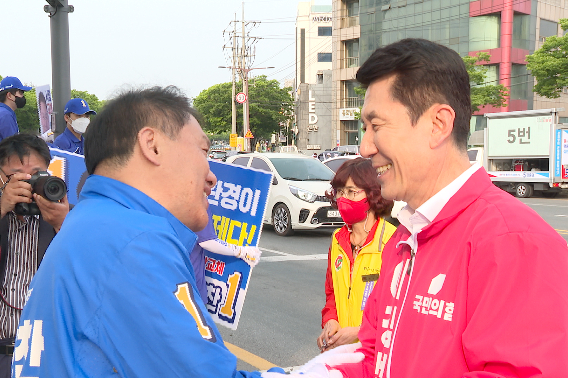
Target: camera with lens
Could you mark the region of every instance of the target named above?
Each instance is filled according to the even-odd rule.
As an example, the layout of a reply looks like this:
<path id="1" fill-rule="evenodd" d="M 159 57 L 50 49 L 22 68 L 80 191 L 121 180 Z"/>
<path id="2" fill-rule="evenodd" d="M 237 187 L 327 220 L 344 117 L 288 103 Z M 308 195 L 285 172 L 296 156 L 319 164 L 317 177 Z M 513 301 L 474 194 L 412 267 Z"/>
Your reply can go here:
<path id="1" fill-rule="evenodd" d="M 52 176 L 46 171 L 38 171 L 28 180 L 24 180 L 32 186 L 32 193 L 36 193 L 53 202 L 59 201 L 66 195 L 67 189 L 65 182 L 60 178 L 56 176 Z M 40 210 L 36 202 L 32 200 L 32 203 L 17 203 L 15 207 L 15 213 L 19 215 L 40 215 Z"/>

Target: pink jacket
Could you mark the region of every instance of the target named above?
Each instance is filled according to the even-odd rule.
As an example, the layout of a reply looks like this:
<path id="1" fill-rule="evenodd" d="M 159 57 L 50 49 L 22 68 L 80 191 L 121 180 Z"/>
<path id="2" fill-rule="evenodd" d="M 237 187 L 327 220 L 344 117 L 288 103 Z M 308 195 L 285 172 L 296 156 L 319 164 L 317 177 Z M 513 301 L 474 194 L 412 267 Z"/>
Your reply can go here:
<path id="1" fill-rule="evenodd" d="M 397 243 L 408 240 L 410 233 L 401 225 L 385 247 L 381 275 L 365 309 L 359 337 L 365 358 L 361 364 L 347 364 L 336 367 L 346 377 L 439 378 L 542 377 L 568 377 L 568 250 L 566 241 L 531 209 L 492 184 L 485 170 L 479 169 L 450 200 L 433 222 L 418 234 L 418 250 L 412 262 L 409 245 Z"/>

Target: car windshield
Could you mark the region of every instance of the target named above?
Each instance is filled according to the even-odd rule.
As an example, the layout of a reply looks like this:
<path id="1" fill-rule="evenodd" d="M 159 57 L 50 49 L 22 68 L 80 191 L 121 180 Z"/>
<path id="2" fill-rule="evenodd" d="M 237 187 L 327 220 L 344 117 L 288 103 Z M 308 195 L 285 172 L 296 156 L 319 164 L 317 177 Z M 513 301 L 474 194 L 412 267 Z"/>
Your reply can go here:
<path id="1" fill-rule="evenodd" d="M 286 158 L 269 158 L 280 176 L 284 179 L 296 181 L 330 181 L 333 177 L 334 173 L 328 168 L 316 159 Z"/>

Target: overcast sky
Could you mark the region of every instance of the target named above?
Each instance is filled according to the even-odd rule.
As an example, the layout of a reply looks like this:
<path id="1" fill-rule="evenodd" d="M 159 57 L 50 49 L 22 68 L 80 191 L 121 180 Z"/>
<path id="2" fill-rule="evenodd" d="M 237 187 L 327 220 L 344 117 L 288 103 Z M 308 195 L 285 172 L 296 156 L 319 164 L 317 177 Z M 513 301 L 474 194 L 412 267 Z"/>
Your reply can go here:
<path id="1" fill-rule="evenodd" d="M 195 97 L 203 90 L 217 83 L 230 81 L 230 70 L 217 67 L 229 65 L 229 50 L 223 51 L 224 40 L 223 29 L 231 30 L 230 23 L 234 18 L 241 19 L 241 1 L 229 0 L 114 0 L 68 0 L 76 9 L 69 17 L 71 66 L 71 88 L 93 93 L 101 99 L 107 99 L 123 86 L 158 85 L 177 85 L 189 96 Z M 50 19 L 42 9 L 47 2 L 40 0 L 2 0 L 1 14 L 4 33 L 0 46 L 0 76 L 18 76 L 25 83 L 36 86 L 51 84 Z M 252 0 L 245 2 L 245 20 L 261 22 L 249 35 L 263 38 L 256 45 L 255 67 L 275 66 L 275 69 L 252 71 L 255 75 L 264 74 L 281 82 L 294 76 L 294 47 L 295 23 L 298 0 Z M 331 4 L 331 1 L 317 0 L 316 4 Z"/>

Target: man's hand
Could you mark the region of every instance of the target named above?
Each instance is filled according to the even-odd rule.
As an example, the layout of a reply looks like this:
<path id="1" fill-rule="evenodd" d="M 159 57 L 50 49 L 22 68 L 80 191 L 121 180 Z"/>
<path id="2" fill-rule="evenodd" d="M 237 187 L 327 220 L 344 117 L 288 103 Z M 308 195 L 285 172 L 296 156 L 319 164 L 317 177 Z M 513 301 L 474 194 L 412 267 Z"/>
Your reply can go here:
<path id="1" fill-rule="evenodd" d="M 326 350 L 331 347 L 330 342 L 331 337 L 335 335 L 339 331 L 341 330 L 341 326 L 339 324 L 335 319 L 331 319 L 325 324 L 321 334 L 317 339 L 317 344 L 319 348 L 322 353 Z"/>
<path id="2" fill-rule="evenodd" d="M 358 339 L 358 334 L 360 327 L 345 327 L 340 329 L 340 330 L 328 339 L 327 344 L 327 349 L 331 349 L 339 346 L 348 344 L 356 342 Z"/>
<path id="3" fill-rule="evenodd" d="M 308 369 L 301 372 L 292 371 L 290 374 L 284 375 L 279 373 L 269 372 L 265 372 L 261 374 L 261 378 L 343 378 L 343 374 L 337 370 L 328 370 L 324 364 L 314 364 Z"/>
<path id="4" fill-rule="evenodd" d="M 256 266 L 258 263 L 260 259 L 261 253 L 260 249 L 258 247 L 248 246 L 245 246 L 241 247 L 236 247 L 238 248 L 238 252 L 236 256 L 237 257 L 243 260 L 247 263 L 252 267 Z"/>
<path id="5" fill-rule="evenodd" d="M 36 202 L 40 210 L 42 216 L 44 220 L 48 223 L 54 228 L 57 233 L 60 229 L 65 218 L 69 211 L 69 205 L 67 195 L 66 195 L 58 202 L 53 202 L 35 193 L 34 192 L 33 197 Z"/>
<path id="6" fill-rule="evenodd" d="M 30 180 L 31 175 L 24 173 L 15 173 L 10 178 L 4 189 L 0 198 L 0 218 L 2 218 L 14 209 L 17 203 L 32 203 L 32 188 L 30 184 L 22 180 Z"/>
<path id="7" fill-rule="evenodd" d="M 322 369 L 322 365 L 328 371 L 327 367 L 332 367 L 349 363 L 360 363 L 364 358 L 364 354 L 361 352 L 356 352 L 361 346 L 361 342 L 344 345 L 323 353 L 317 356 L 303 365 L 293 370 L 292 374 L 311 374 L 317 372 L 326 372 Z M 343 377 L 340 371 L 331 369 L 333 370 L 329 370 L 330 378 L 336 377 Z M 308 375 L 308 377 L 321 377 L 326 375 Z"/>

